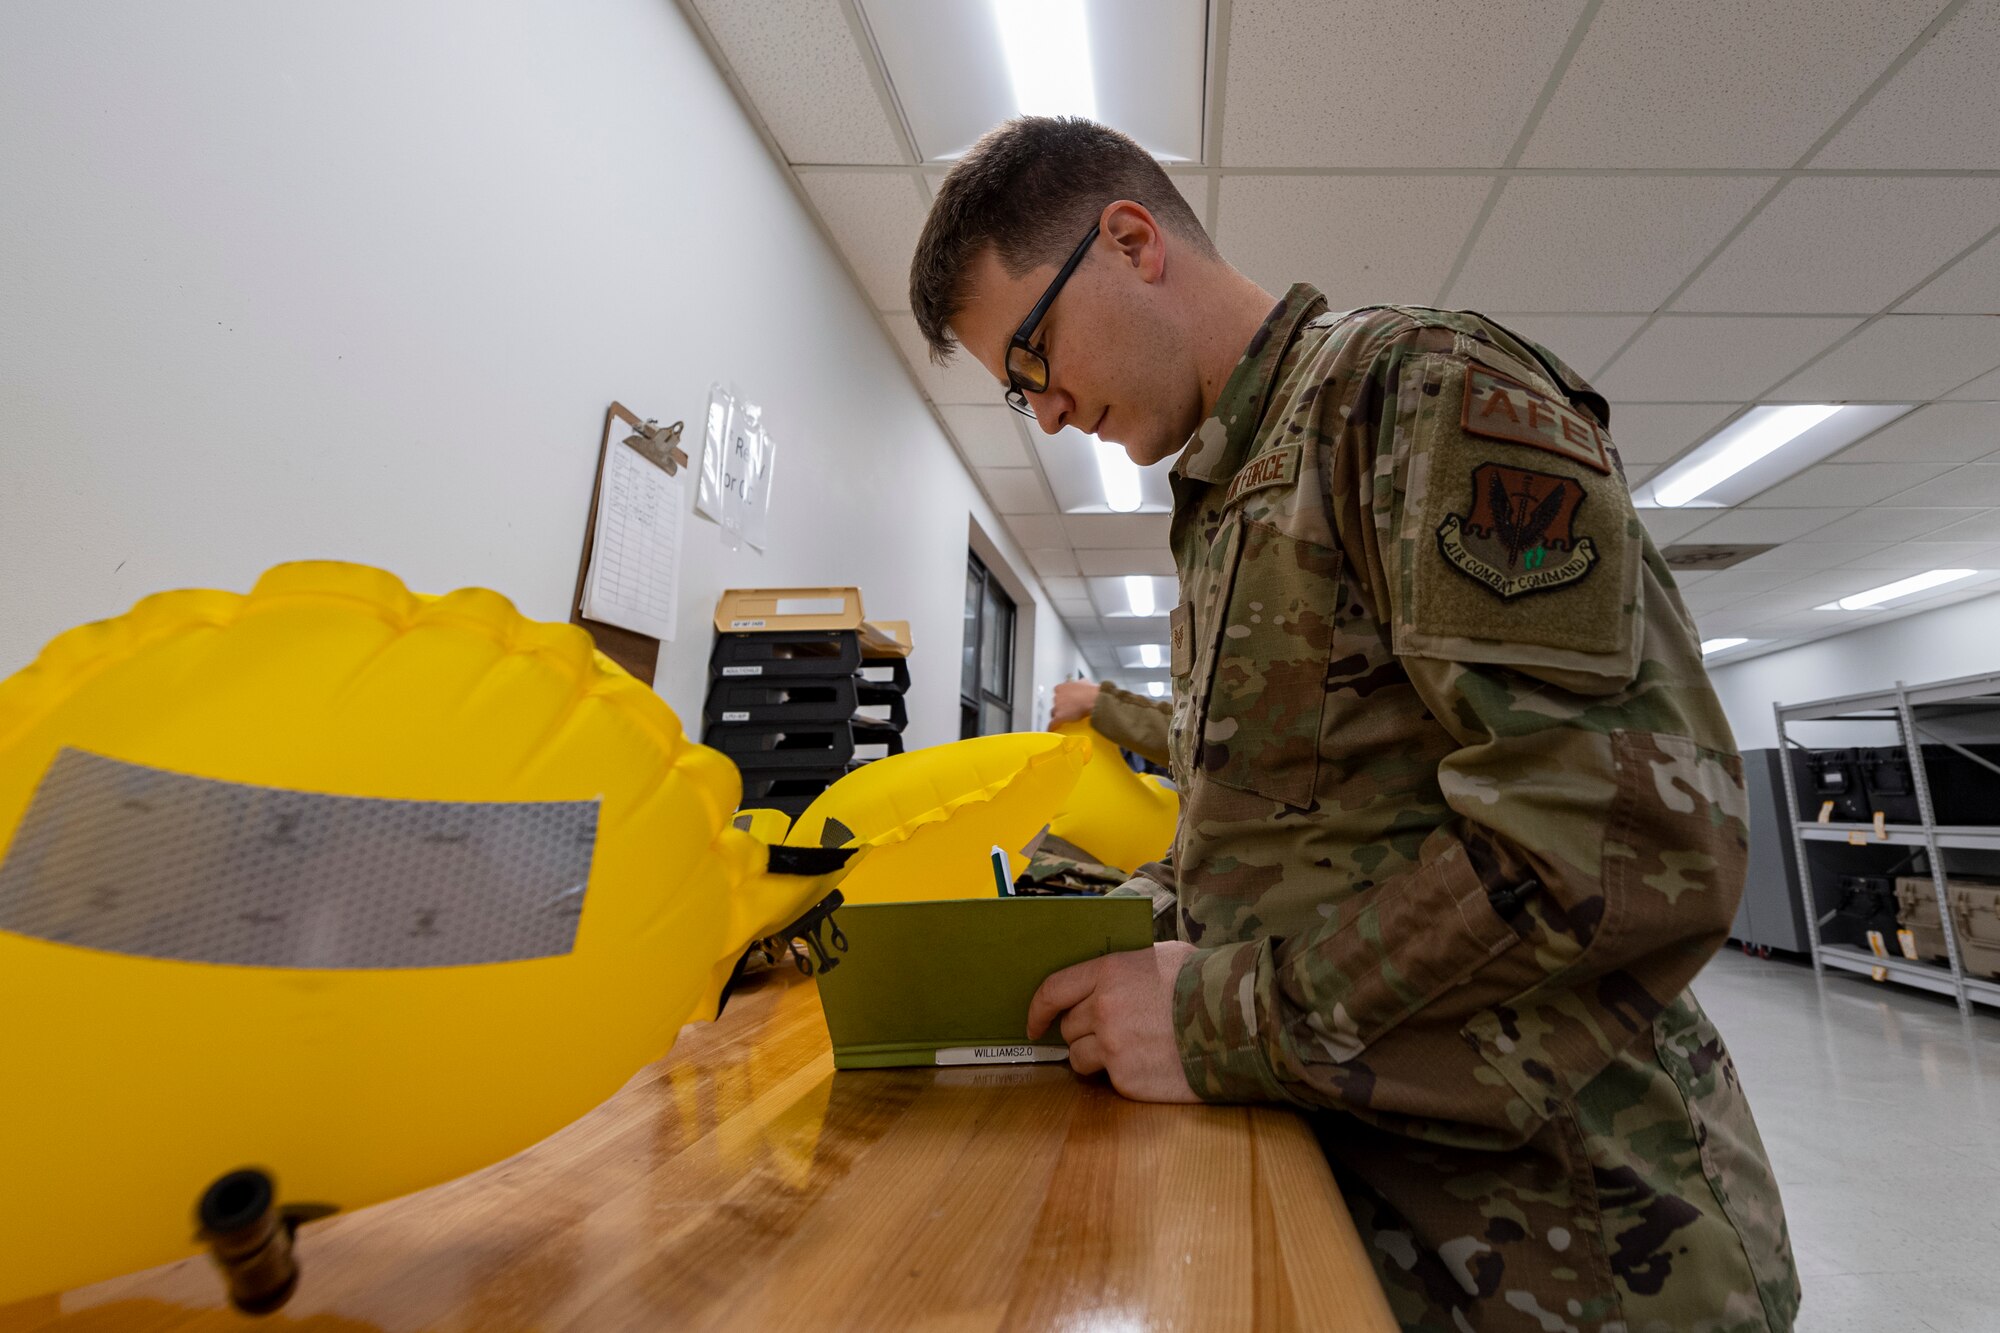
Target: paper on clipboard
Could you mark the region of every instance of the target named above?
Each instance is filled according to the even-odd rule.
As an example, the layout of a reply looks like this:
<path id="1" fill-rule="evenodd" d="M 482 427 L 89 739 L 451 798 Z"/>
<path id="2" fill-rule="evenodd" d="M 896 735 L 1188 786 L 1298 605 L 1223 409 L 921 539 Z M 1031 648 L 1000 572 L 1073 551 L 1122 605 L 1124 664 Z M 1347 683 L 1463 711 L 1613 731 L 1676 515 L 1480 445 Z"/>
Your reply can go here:
<path id="1" fill-rule="evenodd" d="M 664 640 L 675 637 L 685 503 L 681 482 L 615 437 L 607 442 L 592 553 L 581 609 L 585 617 Z"/>

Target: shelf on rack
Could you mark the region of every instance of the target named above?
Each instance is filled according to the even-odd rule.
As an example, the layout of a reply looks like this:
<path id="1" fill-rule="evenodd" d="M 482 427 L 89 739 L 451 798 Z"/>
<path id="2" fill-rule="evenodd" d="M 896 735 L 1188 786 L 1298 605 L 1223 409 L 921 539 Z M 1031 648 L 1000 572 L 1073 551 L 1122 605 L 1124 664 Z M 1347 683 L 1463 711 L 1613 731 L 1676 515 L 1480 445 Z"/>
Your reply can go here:
<path id="1" fill-rule="evenodd" d="M 1925 831 L 1922 825 L 1886 825 L 1885 836 L 1878 838 L 1872 824 L 1846 823 L 1820 823 L 1802 820 L 1795 822 L 1800 836 L 1806 840 L 1849 843 L 1853 834 L 1865 834 L 1866 843 L 1853 845 L 1884 846 L 1894 845 L 1923 847 L 1928 844 Z M 1934 830 L 1938 847 L 1951 849 L 2000 851 L 2000 827 L 1956 826 L 1940 826 Z"/>
<path id="2" fill-rule="evenodd" d="M 1947 995 L 1957 994 L 1953 978 L 1948 968 L 1931 963 L 1919 962 L 1897 957 L 1880 957 L 1868 951 L 1850 945 L 1822 944 L 1819 951 L 1824 964 L 1868 976 L 1879 966 L 1892 979 Z M 1988 986 L 1993 996 L 1986 1002 L 2000 1004 L 2000 986 Z"/>

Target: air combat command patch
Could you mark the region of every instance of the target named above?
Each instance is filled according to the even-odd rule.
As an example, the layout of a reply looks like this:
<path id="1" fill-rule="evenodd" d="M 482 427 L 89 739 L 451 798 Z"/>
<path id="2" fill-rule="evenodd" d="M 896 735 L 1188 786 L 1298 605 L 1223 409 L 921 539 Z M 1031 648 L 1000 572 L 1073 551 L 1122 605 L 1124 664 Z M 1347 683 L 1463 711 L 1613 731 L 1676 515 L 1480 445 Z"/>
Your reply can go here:
<path id="1" fill-rule="evenodd" d="M 1577 513 L 1587 496 L 1583 486 L 1573 479 L 1486 462 L 1472 470 L 1472 503 L 1470 515 L 1448 514 L 1437 530 L 1440 549 L 1447 561 L 1504 600 L 1577 583 L 1590 573 L 1599 558 L 1593 541 L 1575 531 Z"/>

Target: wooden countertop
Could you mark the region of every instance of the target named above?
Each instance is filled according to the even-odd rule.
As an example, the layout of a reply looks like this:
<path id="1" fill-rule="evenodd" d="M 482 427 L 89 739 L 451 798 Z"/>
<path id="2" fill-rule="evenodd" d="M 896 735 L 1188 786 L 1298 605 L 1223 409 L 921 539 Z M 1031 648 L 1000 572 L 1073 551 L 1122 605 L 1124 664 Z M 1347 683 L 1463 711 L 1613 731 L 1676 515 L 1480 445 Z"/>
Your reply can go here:
<path id="1" fill-rule="evenodd" d="M 835 1072 L 815 988 L 787 969 L 748 982 L 717 1024 L 687 1027 L 673 1051 L 584 1118 L 515 1158 L 419 1194 L 310 1225 L 301 1232 L 302 1286 L 281 1314 L 253 1321 L 225 1308 L 218 1274 L 201 1258 L 0 1310 L 0 1333 L 190 1333 L 254 1328 L 272 1333 L 387 1333 L 411 1330 L 901 1329 L 1236 1329 L 1393 1330 L 1394 1323 L 1324 1160 L 1303 1120 L 1282 1109 L 1139 1106 L 1061 1066 Z"/>

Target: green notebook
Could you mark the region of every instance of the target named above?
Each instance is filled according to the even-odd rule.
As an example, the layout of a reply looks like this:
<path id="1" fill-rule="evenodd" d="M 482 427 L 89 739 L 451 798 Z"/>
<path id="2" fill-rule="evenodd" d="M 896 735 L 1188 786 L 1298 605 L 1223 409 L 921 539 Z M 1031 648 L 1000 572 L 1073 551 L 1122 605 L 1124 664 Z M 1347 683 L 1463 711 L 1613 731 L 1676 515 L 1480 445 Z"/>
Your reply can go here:
<path id="1" fill-rule="evenodd" d="M 1018 1063 L 1063 1060 L 1067 1052 L 1053 1026 L 1038 1044 L 1026 1039 L 1029 1000 L 1046 976 L 1065 967 L 1112 952 L 1149 948 L 1152 939 L 1152 903 L 1143 897 L 998 897 L 944 901 L 841 906 L 833 917 L 849 942 L 837 965 L 817 978 L 837 1068 Z"/>

